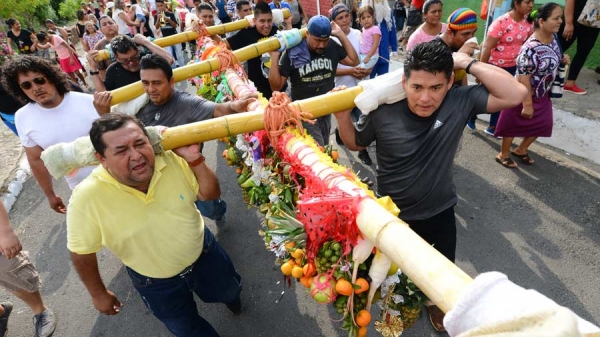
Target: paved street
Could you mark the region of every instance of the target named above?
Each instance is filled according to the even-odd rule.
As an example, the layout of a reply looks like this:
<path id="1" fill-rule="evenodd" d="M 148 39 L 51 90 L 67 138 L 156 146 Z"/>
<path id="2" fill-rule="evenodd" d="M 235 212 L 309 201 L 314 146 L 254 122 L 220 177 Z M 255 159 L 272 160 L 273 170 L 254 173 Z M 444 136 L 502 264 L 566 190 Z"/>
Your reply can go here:
<path id="1" fill-rule="evenodd" d="M 600 292 L 596 289 L 600 279 L 600 221 L 600 167 L 585 162 L 581 165 L 555 151 L 539 146 L 531 148 L 536 165 L 515 170 L 504 169 L 493 160 L 499 148 L 499 141 L 478 133 L 465 131 L 462 146 L 454 168 L 456 185 L 460 200 L 456 208 L 458 223 L 458 265 L 471 276 L 494 270 L 506 273 L 515 282 L 525 287 L 534 288 L 596 324 L 600 324 Z M 329 313 L 328 307 L 316 304 L 300 285 L 284 290 L 281 275 L 257 233 L 260 221 L 259 213 L 243 204 L 233 168 L 227 166 L 219 156 L 225 145 L 210 141 L 205 150 L 209 164 L 218 172 L 225 200 L 228 204 L 228 229 L 220 233 L 215 230 L 219 241 L 230 254 L 244 281 L 242 296 L 244 311 L 240 316 L 234 316 L 222 305 L 199 304 L 199 311 L 224 336 L 346 336 L 346 332 L 338 328 L 337 315 Z M 57 314 L 59 323 L 55 336 L 111 336 L 169 336 L 168 332 L 144 307 L 119 261 L 106 250 L 99 254 L 100 265 L 104 281 L 125 305 L 118 316 L 109 317 L 98 314 L 71 264 L 66 246 L 65 217 L 51 211 L 44 196 L 33 178 L 28 178 L 11 213 L 11 219 L 25 247 L 30 253 L 44 280 L 42 291 L 45 301 Z M 16 305 L 10 321 L 9 337 L 32 336 L 31 315 L 27 307 L 5 291 L 0 289 L 0 300 L 11 299 Z M 424 313 L 417 325 L 402 336 L 441 336 L 430 327 Z M 352 164 L 354 169 L 372 176 L 374 170 L 356 162 L 355 154 L 341 149 L 341 163 Z M 58 193 L 67 201 L 69 192 L 65 182 L 58 181 Z M 378 336 L 371 324 L 369 336 Z M 216 228 L 211 221 L 206 221 L 210 229 Z M 286 294 L 277 302 L 283 290 Z"/>

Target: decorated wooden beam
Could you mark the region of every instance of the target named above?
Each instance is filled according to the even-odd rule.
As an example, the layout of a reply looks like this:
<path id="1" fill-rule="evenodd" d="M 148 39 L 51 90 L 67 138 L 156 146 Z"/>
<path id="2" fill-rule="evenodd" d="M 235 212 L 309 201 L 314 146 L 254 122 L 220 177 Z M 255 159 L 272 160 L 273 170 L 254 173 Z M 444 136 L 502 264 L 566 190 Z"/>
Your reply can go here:
<path id="1" fill-rule="evenodd" d="M 176 82 L 188 79 L 200 75 L 212 72 L 219 69 L 219 61 L 216 57 L 207 60 L 178 68 L 173 71 L 173 76 Z M 265 53 L 279 49 L 281 46 L 279 39 L 275 36 L 265 40 L 249 46 L 233 51 L 233 53 L 237 58 L 241 62 L 257 57 Z M 144 90 L 141 81 L 111 91 L 112 96 L 111 105 L 117 104 L 131 100 L 143 94 Z M 306 28 L 300 30 L 303 38 L 306 38 Z"/>
<path id="2" fill-rule="evenodd" d="M 162 135 L 163 137 L 162 144 L 164 149 L 172 149 L 189 144 L 198 143 L 220 138 L 254 131 L 264 129 L 263 114 L 262 110 L 230 115 L 229 115 L 205 121 L 188 124 L 167 129 Z M 351 109 L 355 107 L 354 98 L 363 91 L 362 87 L 358 86 L 341 91 L 335 92 L 303 100 L 296 101 L 291 103 L 293 107 L 302 112 L 309 112 L 316 118 L 336 112 Z"/>
<path id="3" fill-rule="evenodd" d="M 309 146 L 298 137 L 293 137 L 286 143 L 285 148 L 291 157 L 300 158 L 300 163 L 304 166 L 303 170 L 309 170 L 330 188 L 337 188 L 350 196 L 359 196 L 357 205 L 358 211 L 356 221 L 362 235 L 371 242 L 388 257 L 441 309 L 446 312 L 452 309 L 457 303 L 467 286 L 474 280 L 446 258 L 417 234 L 405 223 L 378 203 L 374 198 L 370 197 L 351 180 L 334 169 L 326 162 L 319 160 L 313 147 Z"/>
<path id="4" fill-rule="evenodd" d="M 222 35 L 226 33 L 248 28 L 252 25 L 250 21 L 254 15 L 250 15 L 243 20 L 239 20 L 224 24 L 208 27 L 207 30 L 210 35 Z M 160 38 L 153 41 L 153 43 L 160 47 L 166 47 L 194 40 L 198 38 L 198 33 L 193 31 L 188 31 L 176 34 L 171 36 Z M 105 49 L 99 51 L 98 55 L 94 58 L 97 62 L 111 59 L 111 52 Z M 281 11 L 284 19 L 291 16 L 289 9 L 282 9 Z"/>

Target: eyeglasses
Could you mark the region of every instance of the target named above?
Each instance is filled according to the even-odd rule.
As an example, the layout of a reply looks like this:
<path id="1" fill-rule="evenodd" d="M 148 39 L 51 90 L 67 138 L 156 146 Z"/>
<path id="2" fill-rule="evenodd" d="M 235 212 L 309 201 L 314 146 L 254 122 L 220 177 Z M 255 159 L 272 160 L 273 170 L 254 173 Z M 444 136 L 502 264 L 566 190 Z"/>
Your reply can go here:
<path id="1" fill-rule="evenodd" d="M 31 89 L 34 83 L 41 86 L 47 83 L 47 79 L 44 77 L 35 77 L 37 78 L 33 78 L 32 81 L 25 81 L 19 84 L 22 89 L 27 90 Z"/>
<path id="2" fill-rule="evenodd" d="M 125 65 L 135 64 L 139 62 L 140 60 L 140 56 L 139 54 L 137 55 L 127 59 L 121 59 L 117 58 L 117 61 L 122 64 Z"/>

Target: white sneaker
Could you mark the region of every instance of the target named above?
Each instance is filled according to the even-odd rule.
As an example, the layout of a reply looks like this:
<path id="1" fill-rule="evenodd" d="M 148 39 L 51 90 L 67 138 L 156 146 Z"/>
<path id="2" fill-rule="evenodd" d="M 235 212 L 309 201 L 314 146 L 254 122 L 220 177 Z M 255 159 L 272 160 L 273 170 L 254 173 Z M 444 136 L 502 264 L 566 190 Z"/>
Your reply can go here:
<path id="1" fill-rule="evenodd" d="M 48 309 L 43 312 L 33 317 L 33 321 L 35 330 L 35 337 L 48 337 L 52 335 L 55 330 L 57 323 L 57 319 L 52 310 Z"/>

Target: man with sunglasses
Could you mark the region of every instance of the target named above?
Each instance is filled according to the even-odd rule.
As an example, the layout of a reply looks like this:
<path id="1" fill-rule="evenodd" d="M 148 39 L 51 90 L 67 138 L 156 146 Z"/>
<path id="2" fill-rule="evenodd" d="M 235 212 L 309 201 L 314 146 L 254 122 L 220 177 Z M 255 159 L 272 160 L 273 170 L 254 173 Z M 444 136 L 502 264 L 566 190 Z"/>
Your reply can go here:
<path id="1" fill-rule="evenodd" d="M 96 107 L 97 103 L 105 105 L 110 103 L 110 95 L 102 93 L 97 93 L 93 96 L 72 91 L 66 75 L 59 67 L 50 60 L 32 56 L 22 56 L 13 60 L 2 69 L 2 78 L 4 87 L 16 98 L 26 104 L 16 112 L 15 120 L 19 137 L 24 148 L 29 165 L 33 174 L 48 200 L 51 208 L 59 213 L 66 213 L 66 208 L 62 200 L 54 191 L 51 177 L 41 158 L 42 151 L 52 145 L 62 142 L 69 142 L 88 134 L 93 121 L 99 117 Z M 92 171 L 94 167 L 86 167 L 72 172 L 65 178 L 71 190 Z"/>
<path id="2" fill-rule="evenodd" d="M 106 71 L 106 75 L 104 80 L 100 79 L 98 72 L 94 68 L 95 62 L 88 57 L 88 61 L 92 70 L 90 70 L 95 87 L 98 92 L 112 90 L 140 81 L 140 60 L 143 55 L 151 53 L 159 55 L 166 59 L 171 65 L 174 59 L 163 49 L 154 44 L 146 37 L 140 34 L 136 34 L 133 39 L 125 35 L 119 35 L 113 39 L 110 44 L 113 52 L 115 56 L 116 62 L 110 65 Z"/>

